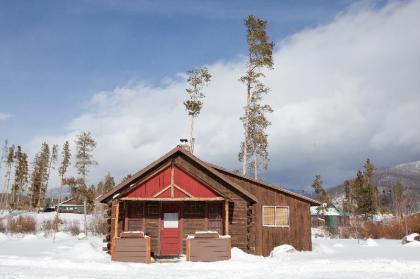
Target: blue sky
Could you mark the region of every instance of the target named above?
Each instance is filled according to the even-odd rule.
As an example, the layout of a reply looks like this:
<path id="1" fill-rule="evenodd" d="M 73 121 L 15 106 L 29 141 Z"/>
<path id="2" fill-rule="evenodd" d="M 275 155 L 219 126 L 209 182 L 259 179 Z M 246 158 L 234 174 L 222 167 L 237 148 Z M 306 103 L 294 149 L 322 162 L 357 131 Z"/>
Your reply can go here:
<path id="1" fill-rule="evenodd" d="M 109 170 L 117 179 L 137 170 L 166 152 L 188 133 L 188 120 L 182 103 L 185 98 L 185 79 L 180 74 L 194 67 L 206 65 L 214 77 L 206 91 L 206 101 L 196 126 L 197 154 L 200 158 L 233 169 L 240 169 L 237 156 L 242 135 L 240 119 L 243 112 L 244 88 L 238 81 L 244 70 L 247 49 L 243 18 L 252 13 L 269 21 L 268 32 L 276 47 L 273 53 L 275 66 L 265 80 L 272 91 L 266 100 L 274 107 L 269 132 L 271 164 L 264 177 L 270 182 L 292 188 L 308 188 L 315 174 L 321 174 L 327 186 L 333 186 L 352 176 L 368 157 L 381 167 L 420 159 L 420 133 L 416 119 L 420 119 L 420 81 L 417 76 L 420 71 L 420 37 L 413 26 L 420 26 L 420 1 L 145 1 L 78 0 L 68 1 L 0 1 L 0 139 L 21 145 L 32 157 L 43 141 L 60 144 L 65 140 L 73 141 L 76 134 L 83 130 L 91 130 L 98 142 L 95 157 L 100 164 L 92 170 L 92 183 L 96 183 Z"/>
<path id="2" fill-rule="evenodd" d="M 348 6 L 349 1 L 159 1 L 96 1 L 92 0 L 78 1 L 1 1 L 0 6 L 0 94 L 2 98 L 0 110 L 15 115 L 6 123 L 0 123 L 0 136 L 11 141 L 23 143 L 33 136 L 61 132 L 67 121 L 76 116 L 83 110 L 83 104 L 94 93 L 138 80 L 157 85 L 166 77 L 185 71 L 194 66 L 213 63 L 218 60 L 234 59 L 246 53 L 245 35 L 242 21 L 245 16 L 252 13 L 268 20 L 270 36 L 276 41 L 299 30 L 331 20 L 341 10 Z"/>

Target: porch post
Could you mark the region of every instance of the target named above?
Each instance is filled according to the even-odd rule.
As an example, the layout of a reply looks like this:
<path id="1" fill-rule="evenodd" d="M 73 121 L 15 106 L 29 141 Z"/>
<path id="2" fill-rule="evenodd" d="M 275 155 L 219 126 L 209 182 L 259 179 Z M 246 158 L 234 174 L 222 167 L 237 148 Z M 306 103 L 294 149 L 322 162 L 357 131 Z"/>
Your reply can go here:
<path id="1" fill-rule="evenodd" d="M 121 201 L 117 200 L 116 209 L 115 208 L 116 213 L 115 211 L 116 216 L 115 214 L 114 230 L 114 238 L 117 238 L 118 236 L 118 231 L 119 215 L 119 210 L 120 202 Z"/>
<path id="2" fill-rule="evenodd" d="M 228 200 L 225 200 L 225 211 L 224 209 L 225 213 L 225 235 L 228 235 L 229 233 L 229 204 Z"/>

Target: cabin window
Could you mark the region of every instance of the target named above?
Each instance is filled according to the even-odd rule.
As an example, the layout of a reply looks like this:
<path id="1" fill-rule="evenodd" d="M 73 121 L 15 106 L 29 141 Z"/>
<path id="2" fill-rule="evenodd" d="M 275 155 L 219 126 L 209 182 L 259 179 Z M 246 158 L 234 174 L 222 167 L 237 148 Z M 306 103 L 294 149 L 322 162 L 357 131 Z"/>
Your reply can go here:
<path id="1" fill-rule="evenodd" d="M 263 226 L 278 227 L 282 227 L 289 226 L 289 207 L 285 206 L 263 206 Z"/>

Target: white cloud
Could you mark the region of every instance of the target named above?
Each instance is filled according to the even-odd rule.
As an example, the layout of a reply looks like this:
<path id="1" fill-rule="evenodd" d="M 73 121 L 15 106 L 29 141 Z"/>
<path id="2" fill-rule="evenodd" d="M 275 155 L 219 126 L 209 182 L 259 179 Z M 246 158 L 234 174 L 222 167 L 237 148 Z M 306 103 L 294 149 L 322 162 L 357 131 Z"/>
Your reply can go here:
<path id="1" fill-rule="evenodd" d="M 0 121 L 4 121 L 9 119 L 13 117 L 13 114 L 4 112 L 0 112 Z"/>
<path id="2" fill-rule="evenodd" d="M 420 24 L 420 1 L 414 1 L 401 4 L 391 4 L 379 10 L 362 7 L 355 8 L 341 14 L 331 23 L 301 32 L 281 42 L 274 53 L 275 70 L 267 74 L 266 81 L 273 91 L 267 100 L 275 110 L 271 116 L 270 141 L 271 166 L 267 176 L 273 183 L 282 183 L 292 187 L 307 187 L 315 174 L 320 173 L 328 184 L 334 184 L 349 176 L 368 156 L 382 165 L 398 163 L 420 155 L 420 131 L 417 126 L 420 115 L 420 39 L 417 28 Z M 182 102 L 185 98 L 185 84 L 177 78 L 166 80 L 164 87 L 153 87 L 142 84 L 125 86 L 111 91 L 98 93 L 88 102 L 86 112 L 68 124 L 69 134 L 73 136 L 80 130 L 91 130 L 99 143 L 95 155 L 100 164 L 92 171 L 92 178 L 99 179 L 109 170 L 119 178 L 128 173 L 136 171 L 178 144 L 178 139 L 188 134 L 188 121 Z M 245 60 L 229 62 L 220 62 L 207 66 L 214 77 L 206 92 L 207 96 L 202 113 L 197 124 L 197 153 L 201 158 L 232 168 L 239 168 L 236 158 L 242 136 L 242 127 L 239 120 L 244 102 L 244 86 L 237 81 L 244 70 Z M 63 140 L 66 136 L 59 136 L 56 140 Z"/>

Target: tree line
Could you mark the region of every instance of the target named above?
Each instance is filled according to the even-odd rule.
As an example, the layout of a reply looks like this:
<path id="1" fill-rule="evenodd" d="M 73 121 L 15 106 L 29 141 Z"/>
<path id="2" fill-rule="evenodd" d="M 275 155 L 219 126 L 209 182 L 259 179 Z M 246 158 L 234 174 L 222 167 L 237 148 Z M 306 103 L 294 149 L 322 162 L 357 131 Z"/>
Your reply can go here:
<path id="1" fill-rule="evenodd" d="M 360 216 L 367 220 L 377 214 L 392 213 L 396 216 L 402 219 L 408 214 L 416 212 L 416 199 L 399 180 L 394 183 L 389 191 L 378 191 L 378 185 L 374 182 L 374 177 L 376 169 L 372 161 L 368 158 L 364 164 L 362 170 L 358 170 L 354 178 L 344 181 L 344 197 L 341 205 L 342 209 L 345 214 Z M 317 174 L 312 184 L 317 199 L 323 204 L 317 210 L 322 216 L 329 207 L 333 205 L 330 196 L 324 188 L 320 175 Z"/>
<path id="2" fill-rule="evenodd" d="M 83 132 L 76 136 L 75 145 L 75 149 L 74 164 L 72 164 L 72 155 L 69 142 L 65 141 L 62 146 L 60 153 L 59 146 L 55 144 L 51 145 L 46 142 L 42 143 L 40 149 L 35 155 L 30 165 L 27 153 L 23 151 L 21 146 L 9 145 L 7 141 L 4 143 L 0 163 L 0 169 L 4 167 L 4 172 L 2 192 L 0 203 L 0 207 L 12 210 L 22 208 L 25 203 L 21 200 L 25 197 L 26 207 L 37 209 L 47 206 L 47 199 L 46 195 L 50 182 L 51 175 L 55 172 L 59 179 L 60 187 L 58 202 L 62 202 L 64 197 L 63 192 L 64 187 L 69 187 L 70 191 L 70 197 L 79 202 L 84 201 L 92 208 L 94 204 L 94 200 L 96 196 L 110 190 L 115 184 L 114 179 L 109 172 L 102 181 L 96 185 L 88 185 L 87 181 L 89 173 L 91 167 L 98 164 L 93 157 L 93 153 L 97 143 L 90 132 Z M 69 175 L 71 165 L 75 168 L 76 175 Z"/>

